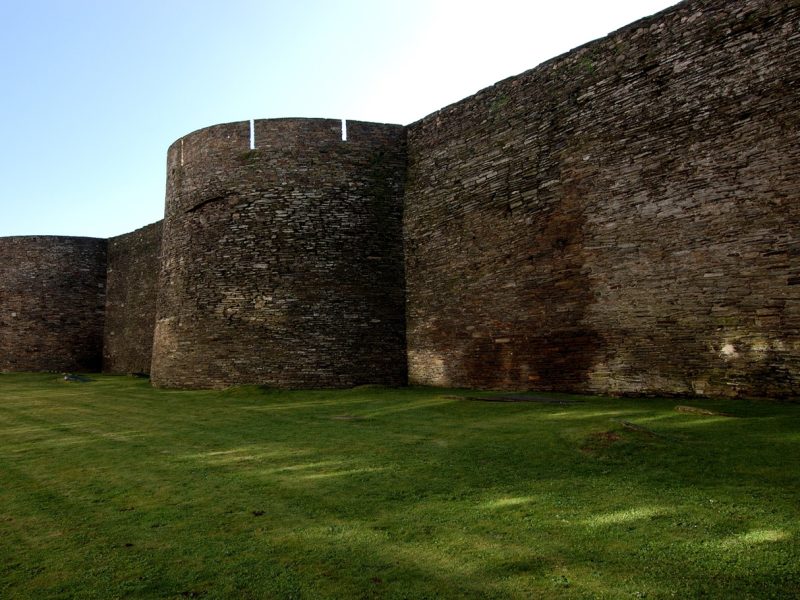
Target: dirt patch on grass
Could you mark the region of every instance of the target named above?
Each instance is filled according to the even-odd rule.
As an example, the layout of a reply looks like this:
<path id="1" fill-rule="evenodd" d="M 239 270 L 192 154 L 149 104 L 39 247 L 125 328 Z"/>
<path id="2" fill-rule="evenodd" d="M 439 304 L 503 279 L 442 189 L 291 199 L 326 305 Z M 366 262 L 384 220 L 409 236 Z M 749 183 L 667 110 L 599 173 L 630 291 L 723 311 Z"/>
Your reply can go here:
<path id="1" fill-rule="evenodd" d="M 585 439 L 584 444 L 580 447 L 580 451 L 589 455 L 597 455 L 608 449 L 613 445 L 621 440 L 622 436 L 618 433 L 613 431 L 606 431 L 591 434 Z"/>
<path id="2" fill-rule="evenodd" d="M 535 403 L 561 405 L 583 404 L 586 401 L 535 394 L 506 394 L 508 395 L 486 396 L 461 396 L 449 395 L 444 397 L 450 399 L 504 403 Z"/>
<path id="3" fill-rule="evenodd" d="M 733 415 L 726 413 L 690 406 L 682 405 L 678 405 L 680 406 L 675 406 L 674 410 L 680 413 L 697 415 L 702 416 L 719 416 L 732 417 Z"/>

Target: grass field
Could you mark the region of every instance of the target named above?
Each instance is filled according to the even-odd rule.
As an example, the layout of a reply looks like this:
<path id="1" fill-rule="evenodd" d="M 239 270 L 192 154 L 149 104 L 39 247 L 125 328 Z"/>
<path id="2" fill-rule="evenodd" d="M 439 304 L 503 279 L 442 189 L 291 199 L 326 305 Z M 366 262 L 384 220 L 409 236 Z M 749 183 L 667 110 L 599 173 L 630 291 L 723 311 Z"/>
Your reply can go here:
<path id="1" fill-rule="evenodd" d="M 90 383 L 68 383 L 53 375 L 0 374 L 0 598 L 601 598 L 800 598 L 800 405 L 763 402 L 588 398 L 580 404 L 494 403 L 456 399 L 454 390 L 362 388 L 344 391 L 277 391 L 246 387 L 214 392 L 152 390 L 146 380 L 96 375 Z M 676 412 L 678 403 L 728 413 L 720 416 Z"/>

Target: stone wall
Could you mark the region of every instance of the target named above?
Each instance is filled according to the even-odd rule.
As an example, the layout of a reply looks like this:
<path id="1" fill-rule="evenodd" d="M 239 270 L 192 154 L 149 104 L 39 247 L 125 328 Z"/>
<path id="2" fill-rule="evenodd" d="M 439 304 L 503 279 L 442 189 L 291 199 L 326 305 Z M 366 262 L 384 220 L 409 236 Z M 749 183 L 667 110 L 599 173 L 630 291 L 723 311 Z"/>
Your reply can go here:
<path id="1" fill-rule="evenodd" d="M 614 393 L 796 395 L 800 385 L 800 5 L 795 0 L 706 0 L 683 3 L 486 89 L 408 127 L 409 164 L 405 212 L 408 354 L 410 382 L 422 384 Z"/>
<path id="2" fill-rule="evenodd" d="M 348 141 L 342 141 L 340 121 L 313 119 L 281 119 L 255 121 L 255 149 L 251 150 L 249 122 L 225 124 L 199 130 L 175 142 L 168 151 L 167 198 L 152 376 L 155 385 L 169 387 L 216 387 L 246 382 L 288 387 L 341 387 L 367 383 L 402 384 L 406 381 L 402 239 L 402 201 L 405 166 L 404 127 L 348 121 Z"/>
<path id="3" fill-rule="evenodd" d="M 160 256 L 162 223 L 160 221 L 130 233 L 108 239 L 107 287 L 103 352 L 103 371 L 113 373 L 150 373 Z"/>
<path id="4" fill-rule="evenodd" d="M 101 365 L 105 293 L 106 239 L 46 236 L 0 237 L 0 371 L 98 371 Z"/>
<path id="5" fill-rule="evenodd" d="M 800 8 L 797 0 L 689 0 L 479 92 L 407 127 L 348 121 L 348 140 L 343 142 L 339 120 L 273 119 L 218 125 L 191 133 L 169 147 L 165 221 L 109 241 L 104 367 L 109 372 L 147 372 L 151 365 L 154 384 L 167 387 L 213 387 L 249 383 L 289 387 L 340 387 L 366 383 L 435 385 L 608 393 L 797 396 L 800 382 Z M 100 367 L 103 324 L 106 241 L 82 238 L 0 238 L 0 370 L 94 370 Z"/>

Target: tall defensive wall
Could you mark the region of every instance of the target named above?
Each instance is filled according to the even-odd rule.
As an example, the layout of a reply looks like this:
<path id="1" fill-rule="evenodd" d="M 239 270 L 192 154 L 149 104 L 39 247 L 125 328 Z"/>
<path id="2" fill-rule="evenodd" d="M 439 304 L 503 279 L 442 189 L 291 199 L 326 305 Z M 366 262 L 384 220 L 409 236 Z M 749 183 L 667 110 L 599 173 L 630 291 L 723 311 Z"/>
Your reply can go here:
<path id="1" fill-rule="evenodd" d="M 409 167 L 405 207 L 408 354 L 411 383 L 471 387 L 624 393 L 791 396 L 800 388 L 800 3 L 786 0 L 709 0 L 684 2 L 466 98 L 408 126 Z"/>
<path id="2" fill-rule="evenodd" d="M 347 121 L 347 139 L 343 141 L 341 121 L 314 119 L 280 119 L 249 122 L 230 123 L 199 130 L 178 140 L 169 148 L 166 209 L 152 371 L 154 385 L 170 387 L 217 387 L 242 383 L 256 383 L 286 387 L 338 387 L 372 383 L 400 385 L 406 382 L 402 240 L 402 205 L 405 171 L 405 129 L 400 126 Z"/>
<path id="3" fill-rule="evenodd" d="M 160 221 L 129 233 L 108 239 L 108 252 L 106 286 L 106 300 L 103 345 L 103 371 L 110 373 L 130 373 L 149 374 L 151 367 L 158 275 L 160 269 L 162 222 Z"/>
<path id="4" fill-rule="evenodd" d="M 98 308 L 106 243 L 68 238 L 0 238 L 0 370 L 88 368 L 97 362 L 97 330 L 105 325 L 105 369 L 115 371 L 152 369 L 153 384 L 166 387 L 217 387 L 245 383 L 290 387 L 336 387 L 373 383 L 632 394 L 794 397 L 800 396 L 800 7 L 796 0 L 687 0 L 448 106 L 406 127 L 348 121 L 346 141 L 339 120 L 279 119 L 224 124 L 202 129 L 177 140 L 168 151 L 166 214 L 163 224 L 109 240 L 106 315 Z"/>
<path id="5" fill-rule="evenodd" d="M 0 237 L 0 371 L 97 371 L 101 369 L 104 315 L 106 260 L 106 239 L 48 236 Z"/>

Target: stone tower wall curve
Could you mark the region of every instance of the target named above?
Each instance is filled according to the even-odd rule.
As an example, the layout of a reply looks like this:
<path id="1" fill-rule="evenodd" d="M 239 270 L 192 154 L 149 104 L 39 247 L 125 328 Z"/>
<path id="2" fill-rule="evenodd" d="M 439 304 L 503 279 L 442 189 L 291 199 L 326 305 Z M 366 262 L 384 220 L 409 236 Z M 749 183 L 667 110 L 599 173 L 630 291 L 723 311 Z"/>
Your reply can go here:
<path id="1" fill-rule="evenodd" d="M 101 365 L 105 295 L 106 240 L 85 237 L 41 236 L 0 237 L 0 371 L 98 371 Z"/>
<path id="2" fill-rule="evenodd" d="M 166 205 L 152 372 L 154 385 L 169 387 L 220 387 L 244 382 L 289 387 L 340 387 L 367 383 L 398 384 L 405 383 L 404 293 L 402 247 L 402 206 L 405 166 L 405 128 L 399 126 L 348 121 L 348 140 L 342 140 L 342 121 L 327 119 L 278 119 L 224 124 L 198 130 L 176 141 L 169 149 Z"/>

